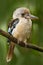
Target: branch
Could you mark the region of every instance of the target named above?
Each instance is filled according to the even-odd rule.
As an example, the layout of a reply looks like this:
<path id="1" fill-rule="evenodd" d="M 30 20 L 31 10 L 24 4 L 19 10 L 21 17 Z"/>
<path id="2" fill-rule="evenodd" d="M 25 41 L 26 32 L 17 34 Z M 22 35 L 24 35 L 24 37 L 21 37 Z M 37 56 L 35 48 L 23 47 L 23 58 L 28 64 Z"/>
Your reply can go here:
<path id="1" fill-rule="evenodd" d="M 8 33 L 0 29 L 0 35 L 1 35 L 9 39 L 13 42 L 21 46 L 22 47 L 30 48 L 38 51 L 43 52 L 43 48 L 36 45 L 34 45 L 30 43 L 28 44 L 29 43 L 25 43 L 21 41 L 18 42 L 18 40 Z"/>

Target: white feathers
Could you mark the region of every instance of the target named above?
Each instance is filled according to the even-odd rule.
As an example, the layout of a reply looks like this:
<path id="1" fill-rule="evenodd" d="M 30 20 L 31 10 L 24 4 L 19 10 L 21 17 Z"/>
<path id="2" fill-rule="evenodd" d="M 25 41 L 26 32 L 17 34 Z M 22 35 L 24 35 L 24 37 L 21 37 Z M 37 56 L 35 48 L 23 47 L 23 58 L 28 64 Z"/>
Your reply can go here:
<path id="1" fill-rule="evenodd" d="M 6 58 L 6 61 L 9 62 L 11 61 L 11 58 L 7 59 L 9 58 Z"/>

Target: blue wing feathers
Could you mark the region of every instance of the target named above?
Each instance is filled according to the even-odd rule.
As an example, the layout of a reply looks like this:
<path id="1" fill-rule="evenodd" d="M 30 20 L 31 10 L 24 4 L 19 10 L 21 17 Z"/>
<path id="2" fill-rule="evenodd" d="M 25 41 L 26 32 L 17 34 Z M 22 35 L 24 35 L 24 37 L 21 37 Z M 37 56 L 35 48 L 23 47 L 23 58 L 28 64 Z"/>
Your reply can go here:
<path id="1" fill-rule="evenodd" d="M 14 20 L 12 24 L 11 24 L 8 26 L 12 25 L 12 26 L 8 28 L 8 32 L 11 36 L 12 34 L 12 32 L 14 28 L 15 28 L 19 21 L 19 19 L 15 19 L 17 20 Z M 9 38 L 8 41 L 9 42 L 10 42 Z"/>

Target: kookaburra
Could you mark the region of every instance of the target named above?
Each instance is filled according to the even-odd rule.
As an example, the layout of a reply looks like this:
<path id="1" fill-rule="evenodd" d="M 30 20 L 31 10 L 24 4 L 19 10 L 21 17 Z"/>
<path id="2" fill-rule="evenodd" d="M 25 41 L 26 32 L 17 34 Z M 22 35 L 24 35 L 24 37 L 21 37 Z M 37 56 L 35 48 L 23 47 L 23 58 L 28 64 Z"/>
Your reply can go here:
<path id="1" fill-rule="evenodd" d="M 34 19 L 38 19 L 38 17 L 31 15 L 30 10 L 28 8 L 23 7 L 16 9 L 13 13 L 13 18 L 11 22 L 9 23 L 8 28 L 8 33 L 19 40 L 25 42 L 26 43 L 27 38 L 30 38 L 30 35 L 32 27 L 32 21 L 30 20 Z M 8 53 L 6 58 L 7 62 L 11 61 L 14 51 L 15 43 L 9 40 L 9 46 Z M 19 42 L 19 41 L 18 40 L 18 42 Z"/>

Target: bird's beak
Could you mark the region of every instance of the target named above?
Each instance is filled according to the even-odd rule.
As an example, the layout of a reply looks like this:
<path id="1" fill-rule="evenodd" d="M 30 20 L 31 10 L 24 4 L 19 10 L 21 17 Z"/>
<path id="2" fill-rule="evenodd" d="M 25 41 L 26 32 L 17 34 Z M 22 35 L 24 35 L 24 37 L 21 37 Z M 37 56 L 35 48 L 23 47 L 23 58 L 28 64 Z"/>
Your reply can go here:
<path id="1" fill-rule="evenodd" d="M 32 19 L 32 20 L 36 19 L 40 19 L 38 17 L 30 14 L 29 14 L 25 16 L 27 19 Z"/>
<path id="2" fill-rule="evenodd" d="M 33 15 L 29 14 L 30 19 L 34 20 L 35 19 L 40 19 L 38 17 Z"/>

